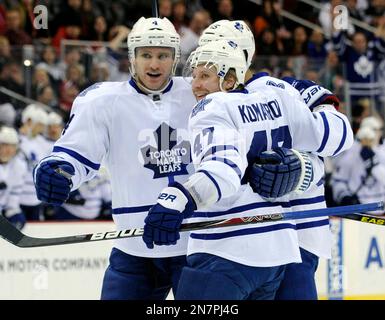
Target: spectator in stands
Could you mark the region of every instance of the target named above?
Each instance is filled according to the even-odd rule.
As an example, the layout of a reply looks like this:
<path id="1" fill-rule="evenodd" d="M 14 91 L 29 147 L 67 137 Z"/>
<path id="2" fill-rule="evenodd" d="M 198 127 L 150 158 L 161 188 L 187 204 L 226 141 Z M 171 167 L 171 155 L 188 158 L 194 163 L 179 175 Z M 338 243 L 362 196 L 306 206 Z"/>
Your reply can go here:
<path id="1" fill-rule="evenodd" d="M 181 26 L 188 27 L 188 19 L 186 11 L 186 5 L 184 0 L 178 0 L 174 2 L 173 7 L 172 22 L 177 32 L 181 32 L 180 31 Z"/>
<path id="2" fill-rule="evenodd" d="M 7 37 L 11 45 L 15 45 L 20 46 L 27 44 L 32 44 L 32 40 L 31 36 L 26 33 L 23 29 L 21 17 L 19 9 L 8 9 L 6 12 L 6 31 L 4 32 L 4 36 Z"/>
<path id="3" fill-rule="evenodd" d="M 279 2 L 275 0 L 265 0 L 263 2 L 262 13 L 255 18 L 254 23 L 254 31 L 257 38 L 262 33 L 264 29 L 269 28 L 274 30 L 285 29 L 284 21 L 280 13 L 281 7 Z"/>
<path id="4" fill-rule="evenodd" d="M 60 49 L 61 41 L 64 39 L 76 40 L 80 40 L 81 38 L 81 33 L 82 31 L 81 26 L 81 22 L 80 17 L 79 17 L 75 15 L 75 16 L 70 19 L 65 21 L 58 29 L 55 35 L 52 40 L 52 44 L 58 53 L 60 53 Z"/>
<path id="5" fill-rule="evenodd" d="M 5 36 L 0 36 L 0 66 L 4 65 L 6 62 L 12 58 L 11 49 L 9 41 Z"/>
<path id="6" fill-rule="evenodd" d="M 344 93 L 343 90 L 344 82 L 342 66 L 339 62 L 338 56 L 335 51 L 328 52 L 326 60 L 323 65 L 320 69 L 319 73 L 320 83 L 324 85 L 327 89 L 328 88 L 342 100 L 344 100 L 343 97 Z"/>
<path id="7" fill-rule="evenodd" d="M 67 48 L 65 48 L 64 59 L 59 62 L 58 65 L 62 73 L 64 80 L 68 66 L 74 64 L 81 63 L 81 60 L 82 56 L 79 48 L 74 46 L 70 46 Z"/>
<path id="8" fill-rule="evenodd" d="M 56 94 L 53 88 L 49 85 L 44 85 L 46 86 L 39 86 L 36 92 L 36 100 L 41 103 L 50 107 L 54 110 L 56 110 L 59 108 Z"/>
<path id="9" fill-rule="evenodd" d="M 65 122 L 67 122 L 69 118 L 69 116 L 72 106 L 72 104 L 76 97 L 80 92 L 80 90 L 78 86 L 74 83 L 70 81 L 68 81 L 62 84 L 64 85 L 61 88 L 59 99 L 59 106 L 61 114 L 62 115 Z"/>
<path id="10" fill-rule="evenodd" d="M 279 55 L 283 54 L 283 48 L 277 40 L 275 30 L 270 28 L 265 28 L 257 39 L 256 49 L 256 53 L 260 56 Z"/>
<path id="11" fill-rule="evenodd" d="M 25 95 L 25 83 L 24 74 L 22 68 L 18 62 L 14 60 L 10 60 L 2 66 L 0 73 L 0 86 L 4 87 L 21 95 Z M 13 106 L 17 109 L 24 107 L 24 103 L 20 103 L 20 101 L 9 98 L 8 102 L 11 102 Z"/>
<path id="12" fill-rule="evenodd" d="M 93 28 L 90 33 L 90 36 L 89 40 L 96 41 L 101 41 L 103 42 L 108 41 L 108 27 L 106 19 L 102 15 L 95 17 L 93 24 Z"/>
<path id="13" fill-rule="evenodd" d="M 285 53 L 291 56 L 307 56 L 308 52 L 308 36 L 306 31 L 304 27 L 300 26 L 298 26 L 294 29 L 293 34 L 292 41 L 291 41 L 287 44 L 285 49 Z"/>
<path id="14" fill-rule="evenodd" d="M 110 77 L 108 65 L 107 63 L 94 63 L 91 68 L 90 76 L 89 76 L 87 84 L 83 87 L 88 87 L 95 83 L 100 82 L 109 81 L 109 75 Z"/>
<path id="15" fill-rule="evenodd" d="M 361 32 L 356 32 L 352 37 L 352 43 L 350 46 L 347 42 L 346 32 L 335 30 L 333 37 L 334 48 L 338 54 L 340 62 L 344 63 L 344 75 L 349 85 L 350 91 L 350 99 L 353 103 L 363 97 L 370 97 L 373 101 L 375 106 L 380 109 L 381 105 L 379 98 L 382 93 L 382 84 L 378 80 L 377 68 L 385 53 L 385 40 L 381 37 L 375 37 L 370 41 L 368 41 L 367 36 Z M 380 33 L 380 26 L 378 30 Z"/>
<path id="16" fill-rule="evenodd" d="M 309 59 L 313 62 L 311 63 L 316 64 L 317 67 L 321 67 L 321 66 L 326 58 L 328 53 L 327 50 L 327 41 L 326 41 L 322 32 L 322 29 L 318 28 L 320 29 L 316 29 L 312 30 L 311 35 L 307 44 L 307 52 Z"/>
<path id="17" fill-rule="evenodd" d="M 234 20 L 233 13 L 233 11 L 234 9 L 232 0 L 220 0 L 216 2 L 218 2 L 217 9 L 213 14 L 213 18 L 215 21 L 224 20 L 224 19 L 229 20 Z"/>
<path id="18" fill-rule="evenodd" d="M 33 99 L 36 99 L 38 90 L 42 87 L 49 86 L 51 86 L 51 84 L 49 76 L 47 71 L 41 68 L 35 68 L 35 69 L 32 76 L 32 95 Z"/>
<path id="19" fill-rule="evenodd" d="M 43 69 L 47 71 L 49 76 L 51 80 L 55 85 L 59 82 L 64 78 L 64 74 L 57 60 L 57 55 L 55 50 L 53 46 L 47 45 L 49 46 L 44 46 L 41 56 L 41 60 L 36 66 L 36 68 Z"/>
<path id="20" fill-rule="evenodd" d="M 171 19 L 172 13 L 172 0 L 159 0 L 159 15 L 161 18 L 165 17 L 169 19 Z"/>
<path id="21" fill-rule="evenodd" d="M 369 2 L 369 7 L 366 9 L 365 14 L 366 18 L 366 22 L 374 26 L 378 25 L 378 20 L 385 15 L 385 2 L 382 0 L 372 0 L 370 1 Z"/>
<path id="22" fill-rule="evenodd" d="M 193 50 L 195 50 L 198 45 L 199 38 L 202 32 L 205 28 L 209 26 L 210 22 L 207 17 L 208 17 L 206 10 L 199 10 L 194 13 L 191 19 L 188 27 L 182 26 L 179 31 L 180 37 L 181 57 L 180 61 L 182 65 L 184 65 L 188 57 Z"/>

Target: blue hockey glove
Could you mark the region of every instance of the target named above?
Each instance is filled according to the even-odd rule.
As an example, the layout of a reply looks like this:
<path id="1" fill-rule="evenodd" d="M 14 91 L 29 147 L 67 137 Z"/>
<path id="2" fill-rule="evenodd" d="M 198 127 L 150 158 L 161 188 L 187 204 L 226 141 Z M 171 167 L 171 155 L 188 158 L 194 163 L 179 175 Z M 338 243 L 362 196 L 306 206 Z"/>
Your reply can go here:
<path id="1" fill-rule="evenodd" d="M 70 177 L 75 174 L 75 169 L 69 162 L 58 160 L 48 160 L 34 168 L 34 174 L 33 172 L 35 186 L 38 199 L 44 202 L 56 205 L 62 205 L 68 198 L 72 185 Z"/>
<path id="2" fill-rule="evenodd" d="M 313 167 L 311 161 L 306 153 L 299 152 L 295 150 L 284 148 L 277 148 L 272 151 L 267 151 L 263 152 L 251 168 L 249 175 L 249 183 L 254 192 L 266 198 L 275 198 L 283 196 L 293 191 L 302 192 L 308 189 L 313 179 Z"/>
<path id="3" fill-rule="evenodd" d="M 370 147 L 366 146 L 363 146 L 360 152 L 360 155 L 361 157 L 364 161 L 364 163 L 367 175 L 369 175 L 371 174 L 372 170 L 379 162 L 374 151 Z"/>
<path id="4" fill-rule="evenodd" d="M 83 198 L 79 191 L 80 190 L 75 190 L 71 192 L 70 192 L 69 196 L 65 203 L 68 204 L 74 205 L 78 205 L 81 206 L 85 204 L 86 200 L 86 199 Z"/>
<path id="5" fill-rule="evenodd" d="M 160 193 L 157 203 L 149 211 L 148 215 L 145 220 L 143 240 L 148 248 L 151 249 L 156 245 L 171 245 L 176 244 L 177 240 L 180 238 L 179 229 L 183 219 L 191 216 L 196 207 L 195 203 L 186 189 L 180 184 L 175 182 L 171 184 Z"/>
<path id="6" fill-rule="evenodd" d="M 11 222 L 17 229 L 21 230 L 24 226 L 26 222 L 26 219 L 24 214 L 20 212 L 12 215 L 8 217 L 7 216 L 7 212 L 5 215 L 9 222 Z"/>
<path id="7" fill-rule="evenodd" d="M 339 205 L 343 206 L 350 205 L 360 204 L 360 202 L 357 196 L 355 195 L 347 195 L 342 198 L 339 204 Z"/>
<path id="8" fill-rule="evenodd" d="M 330 104 L 334 106 L 338 111 L 339 104 L 340 102 L 336 95 L 327 89 L 310 80 L 298 80 L 292 77 L 285 77 L 281 79 L 292 85 L 296 89 L 300 92 L 302 98 L 311 111 L 316 107 L 323 104 Z"/>

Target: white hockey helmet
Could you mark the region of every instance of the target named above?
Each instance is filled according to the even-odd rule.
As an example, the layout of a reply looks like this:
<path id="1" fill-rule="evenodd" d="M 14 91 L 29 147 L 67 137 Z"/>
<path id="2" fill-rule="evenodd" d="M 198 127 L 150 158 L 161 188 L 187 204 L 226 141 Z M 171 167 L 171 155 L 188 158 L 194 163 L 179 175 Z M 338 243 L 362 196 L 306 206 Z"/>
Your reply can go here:
<path id="1" fill-rule="evenodd" d="M 366 126 L 364 127 L 360 127 L 356 134 L 357 139 L 361 140 L 365 139 L 370 140 L 375 140 L 377 137 L 377 135 L 374 129 L 370 127 Z"/>
<path id="2" fill-rule="evenodd" d="M 13 128 L 4 126 L 0 128 L 0 143 L 3 144 L 11 144 L 16 145 L 19 143 L 19 139 L 17 131 Z"/>
<path id="3" fill-rule="evenodd" d="M 381 130 L 383 127 L 382 121 L 376 117 L 372 116 L 362 119 L 360 126 L 360 128 L 367 127 L 371 128 L 375 130 Z"/>
<path id="4" fill-rule="evenodd" d="M 223 92 L 222 84 L 225 77 L 230 69 L 234 69 L 237 79 L 234 87 L 244 83 L 245 79 L 245 75 L 248 68 L 244 54 L 237 44 L 231 40 L 220 40 L 218 41 L 212 41 L 202 46 L 200 46 L 194 51 L 190 55 L 187 62 L 187 67 L 192 71 L 196 66 L 204 64 L 208 68 L 216 67 L 216 72 L 220 79 L 220 87 Z"/>
<path id="5" fill-rule="evenodd" d="M 45 125 L 47 124 L 48 116 L 46 111 L 41 107 L 35 104 L 30 104 L 23 110 L 22 115 L 22 119 L 21 119 L 23 124 L 27 122 L 29 119 L 33 123 L 40 123 Z"/>
<path id="6" fill-rule="evenodd" d="M 50 112 L 47 117 L 47 125 L 61 125 L 63 124 L 63 120 L 61 116 L 55 112 Z"/>
<path id="7" fill-rule="evenodd" d="M 135 52 L 137 47 L 167 47 L 174 49 L 174 62 L 171 76 L 174 75 L 176 67 L 180 58 L 180 37 L 172 23 L 166 18 L 147 18 L 141 17 L 134 25 L 127 38 L 128 54 L 130 62 L 130 72 L 133 77 L 135 74 L 135 69 L 132 61 L 135 59 Z"/>
<path id="8" fill-rule="evenodd" d="M 235 41 L 244 52 L 247 62 L 247 66 L 250 67 L 255 51 L 255 41 L 253 33 L 245 22 L 241 20 L 232 21 L 228 20 L 219 20 L 221 21 L 214 22 L 203 31 L 199 39 L 199 46 L 200 46 L 212 41 L 225 40 L 231 40 Z"/>

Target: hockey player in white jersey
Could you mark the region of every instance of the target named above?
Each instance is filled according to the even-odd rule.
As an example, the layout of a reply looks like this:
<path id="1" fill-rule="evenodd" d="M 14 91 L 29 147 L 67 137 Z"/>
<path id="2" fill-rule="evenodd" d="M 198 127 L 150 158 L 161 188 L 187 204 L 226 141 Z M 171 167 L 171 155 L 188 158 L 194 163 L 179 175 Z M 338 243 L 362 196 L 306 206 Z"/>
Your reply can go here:
<path id="1" fill-rule="evenodd" d="M 171 22 L 165 18 L 140 18 L 134 26 L 128 37 L 129 58 L 131 63 L 131 80 L 122 82 L 105 82 L 95 84 L 78 95 L 73 104 L 69 120 L 60 139 L 56 142 L 51 156 L 43 160 L 35 170 L 35 184 L 39 198 L 46 202 L 61 204 L 66 200 L 71 189 L 75 191 L 83 182 L 92 179 L 103 161 L 111 177 L 113 218 L 118 230 L 143 226 L 148 210 L 156 201 L 159 190 L 174 182 L 183 183 L 193 168 L 190 164 L 190 147 L 187 135 L 188 117 L 196 100 L 191 91 L 191 87 L 183 78 L 172 77 L 180 56 L 179 37 Z M 105 273 L 102 290 L 101 299 L 165 299 L 171 287 L 175 290 L 182 267 L 185 263 L 188 234 L 184 234 L 175 246 L 158 248 L 151 250 L 146 247 L 141 238 L 122 239 L 115 242 L 110 257 L 110 264 Z M 72 175 L 70 180 L 57 172 Z"/>
<path id="2" fill-rule="evenodd" d="M 319 150 L 320 154 L 329 154 L 336 144 L 323 145 L 325 127 L 322 115 L 313 115 L 301 98 L 284 91 L 277 93 L 267 87 L 261 92 L 248 94 L 246 90 L 237 90 L 227 93 L 216 91 L 227 91 L 243 83 L 247 67 L 244 55 L 234 41 L 216 41 L 200 47 L 193 52 L 189 60 L 193 69 L 193 91 L 198 99 L 206 95 L 192 110 L 189 123 L 190 141 L 193 147 L 192 156 L 196 171 L 186 183 L 172 186 L 162 190 L 155 206 L 151 208 L 145 222 L 143 239 L 149 248 L 159 245 L 169 245 L 179 237 L 179 227 L 184 217 L 203 218 L 244 216 L 291 210 L 289 196 L 282 197 L 280 202 L 268 202 L 254 192 L 248 184 L 242 184 L 245 171 L 262 152 L 283 145 L 289 148 L 311 151 Z M 188 249 L 188 265 L 183 270 L 176 298 L 183 299 L 272 299 L 283 276 L 286 264 L 301 261 L 295 223 L 296 222 L 274 222 L 260 226 L 244 226 L 223 230 L 219 229 L 196 231 L 190 234 Z M 306 169 L 301 185 L 308 185 L 312 175 L 319 180 L 323 173 L 313 172 L 306 154 L 295 151 Z M 349 148 L 353 140 L 352 129 L 345 131 L 346 137 L 342 149 Z M 331 126 L 331 131 L 338 135 L 340 126 Z M 332 111 L 343 119 L 345 126 L 349 123 L 345 116 Z"/>
<path id="3" fill-rule="evenodd" d="M 298 171 L 299 159 L 295 157 L 289 149 L 281 148 L 277 154 L 263 154 L 259 160 L 268 164 L 259 163 L 251 167 L 249 181 L 254 191 L 270 199 L 278 198 L 291 192 L 290 204 L 297 209 L 313 209 L 326 207 L 323 180 L 313 182 L 304 194 L 292 193 L 297 184 L 292 181 L 298 181 L 300 175 Z M 304 219 L 297 221 L 297 229 L 303 263 L 290 265 L 286 268 L 285 275 L 275 298 L 279 300 L 308 299 L 317 299 L 317 293 L 315 281 L 315 274 L 318 264 L 318 257 L 329 258 L 331 249 L 331 236 L 327 217 L 322 218 Z M 329 124 L 327 118 L 336 116 L 329 113 L 328 109 L 338 102 L 337 98 L 328 90 L 308 81 L 296 81 L 298 93 L 284 81 L 270 76 L 266 73 L 260 73 L 253 76 L 249 70 L 246 75 L 246 88 L 249 92 L 262 91 L 267 87 L 275 91 L 287 90 L 293 95 L 299 95 L 301 90 L 303 100 L 312 111 L 317 106 L 328 104 L 323 112 L 327 115 L 324 123 Z M 235 40 L 245 54 L 248 66 L 250 66 L 255 50 L 254 36 L 244 21 L 221 20 L 212 24 L 204 30 L 199 40 L 199 44 L 202 45 L 220 39 Z M 324 167 L 323 159 L 316 156 L 316 151 L 314 155 L 310 155 L 313 167 L 317 167 L 323 171 Z M 307 92 L 317 93 L 309 99 Z M 337 153 L 333 151 L 329 156 L 342 153 L 336 149 Z M 330 136 L 328 143 L 333 143 Z"/>
<path id="4" fill-rule="evenodd" d="M 25 176 L 25 180 L 23 187 L 20 204 L 22 209 L 26 216 L 27 220 L 34 221 L 43 220 L 43 215 L 41 201 L 37 198 L 32 175 L 33 169 L 39 161 L 48 155 L 51 151 L 47 142 L 43 135 L 47 122 L 47 112 L 36 104 L 30 104 L 22 111 L 22 125 L 20 129 L 20 154 L 26 161 L 28 165 L 28 171 Z"/>
<path id="5" fill-rule="evenodd" d="M 380 136 L 375 128 L 365 125 L 363 120 L 356 135 L 357 139 L 352 147 L 343 154 L 338 161 L 339 165 L 333 173 L 331 181 L 334 199 L 339 205 L 347 205 L 380 201 L 385 200 L 385 159 L 383 150 L 379 144 Z M 372 212 L 372 214 L 383 214 L 383 210 Z"/>
<path id="6" fill-rule="evenodd" d="M 26 163 L 16 156 L 19 143 L 19 136 L 14 128 L 4 126 L 0 128 L 0 209 L 2 214 L 14 225 L 20 230 L 24 227 L 26 220 L 25 216 L 20 207 L 20 198 L 24 181 L 24 176 L 27 171 L 27 167 Z"/>

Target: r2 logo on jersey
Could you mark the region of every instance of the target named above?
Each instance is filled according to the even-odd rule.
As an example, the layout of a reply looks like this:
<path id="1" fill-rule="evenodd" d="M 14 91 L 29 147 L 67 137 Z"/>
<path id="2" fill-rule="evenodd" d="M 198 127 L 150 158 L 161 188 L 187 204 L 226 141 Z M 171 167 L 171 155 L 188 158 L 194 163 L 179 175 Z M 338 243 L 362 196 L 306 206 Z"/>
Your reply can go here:
<path id="1" fill-rule="evenodd" d="M 154 171 L 154 179 L 159 178 L 180 175 L 184 175 L 188 174 L 187 167 L 191 161 L 190 144 L 187 140 L 182 140 L 177 145 L 177 130 L 169 126 L 165 123 L 162 123 L 153 133 L 156 142 L 156 146 L 148 145 L 141 148 L 141 152 L 144 160 L 144 167 Z"/>

